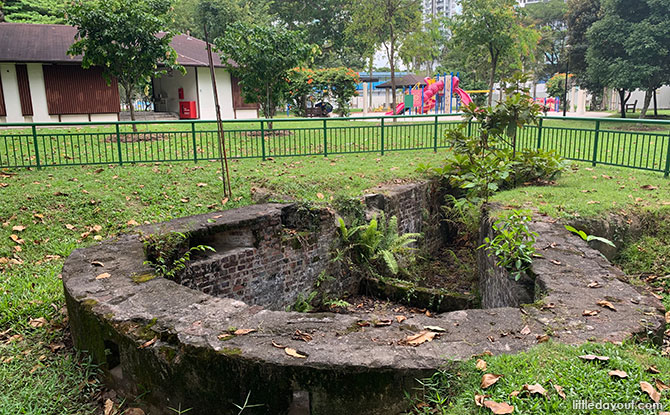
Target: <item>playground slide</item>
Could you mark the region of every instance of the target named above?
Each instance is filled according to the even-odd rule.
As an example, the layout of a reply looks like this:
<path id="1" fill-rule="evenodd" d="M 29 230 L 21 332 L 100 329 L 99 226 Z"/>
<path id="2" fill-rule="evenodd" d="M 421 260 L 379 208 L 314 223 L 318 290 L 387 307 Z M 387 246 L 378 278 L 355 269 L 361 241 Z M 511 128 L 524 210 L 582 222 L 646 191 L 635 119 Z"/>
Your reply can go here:
<path id="1" fill-rule="evenodd" d="M 401 103 L 396 106 L 396 110 L 395 113 L 396 115 L 403 114 L 405 110 L 405 106 L 404 103 Z M 386 113 L 384 114 L 386 115 L 394 115 L 393 111 L 391 111 Z"/>
<path id="2" fill-rule="evenodd" d="M 453 77 L 453 91 L 460 97 L 462 105 L 466 105 L 465 106 L 469 105 L 472 101 L 472 99 L 467 92 L 460 88 L 459 87 L 459 78 L 457 77 Z"/>

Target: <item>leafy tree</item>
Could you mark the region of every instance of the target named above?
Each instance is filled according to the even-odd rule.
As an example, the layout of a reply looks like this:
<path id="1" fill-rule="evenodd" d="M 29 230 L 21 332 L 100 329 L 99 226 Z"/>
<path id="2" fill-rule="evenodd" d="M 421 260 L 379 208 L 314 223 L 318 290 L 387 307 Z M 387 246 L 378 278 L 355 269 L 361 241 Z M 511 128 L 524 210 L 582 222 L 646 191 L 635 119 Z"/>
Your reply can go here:
<path id="1" fill-rule="evenodd" d="M 399 55 L 403 62 L 414 71 L 419 71 L 425 64 L 428 73 L 433 73 L 433 64 L 440 56 L 447 39 L 446 33 L 442 32 L 443 22 L 437 19 L 425 23 L 421 29 L 410 34 L 402 44 L 399 51 Z"/>
<path id="2" fill-rule="evenodd" d="M 395 70 L 396 60 L 399 47 L 416 28 L 421 18 L 420 0 L 349 0 L 349 9 L 353 20 L 347 28 L 348 33 L 361 38 L 364 43 L 370 45 L 383 44 L 390 65 L 392 93 L 392 108 L 395 114 L 396 104 L 396 98 L 395 89 L 396 85 Z"/>
<path id="3" fill-rule="evenodd" d="M 601 97 L 604 86 L 599 80 L 589 77 L 587 70 L 586 53 L 589 45 L 586 34 L 591 25 L 602 18 L 601 9 L 601 0 L 568 0 L 568 9 L 566 16 L 568 41 L 568 54 L 569 72 L 576 75 L 576 81 L 580 86 L 589 90 L 597 100 Z"/>
<path id="4" fill-rule="evenodd" d="M 553 97 L 560 97 L 561 102 L 565 105 L 567 104 L 565 93 L 565 81 L 566 73 L 557 73 L 548 80 L 546 84 L 547 92 L 548 96 Z M 570 88 L 573 83 L 571 78 L 574 78 L 574 75 L 568 73 L 568 88 Z"/>
<path id="5" fill-rule="evenodd" d="M 359 36 L 350 36 L 345 30 L 351 20 L 351 10 L 343 6 L 343 0 L 284 0 L 271 2 L 270 12 L 287 25 L 290 30 L 299 30 L 303 32 L 308 43 L 319 45 L 322 52 L 319 56 L 315 57 L 315 66 L 320 67 L 330 67 L 347 66 L 359 69 L 365 65 L 365 57 L 370 56 L 369 47 Z"/>
<path id="6" fill-rule="evenodd" d="M 290 70 L 308 61 L 316 52 L 318 48 L 305 42 L 303 36 L 298 32 L 288 30 L 278 26 L 265 26 L 236 23 L 222 36 L 215 40 L 215 45 L 221 56 L 223 61 L 232 75 L 240 79 L 240 83 L 244 97 L 247 102 L 258 102 L 265 118 L 272 118 L 276 112 L 277 106 L 285 100 L 290 87 L 288 80 Z M 235 64 L 227 63 L 231 59 Z"/>
<path id="7" fill-rule="evenodd" d="M 7 0 L 1 7 L 0 15 L 4 13 L 5 20 L 9 22 L 42 23 L 40 24 L 53 23 L 65 23 L 64 12 L 67 2 L 64 0 Z"/>
<path id="8" fill-rule="evenodd" d="M 173 68 L 185 73 L 184 68 L 177 64 L 177 53 L 169 46 L 174 33 L 166 30 L 171 8 L 170 0 L 78 0 L 68 9 L 68 22 L 77 28 L 76 40 L 67 53 L 74 55 L 83 55 L 82 67 L 86 68 L 97 66 L 102 68 L 104 77 L 109 81 L 115 77 L 125 91 L 127 101 L 130 101 L 137 88 L 145 85 L 153 77 L 160 76 Z M 131 120 L 135 119 L 133 105 L 130 109 Z"/>
<path id="9" fill-rule="evenodd" d="M 565 72 L 566 59 L 565 52 L 565 48 L 567 40 L 567 29 L 566 14 L 568 10 L 567 6 L 564 0 L 551 0 L 549 1 L 530 4 L 525 7 L 525 11 L 535 26 L 539 28 L 541 34 L 541 38 L 539 48 L 543 55 L 541 62 L 541 67 L 537 74 L 537 79 L 546 79 L 556 73 L 561 71 Z"/>
<path id="10" fill-rule="evenodd" d="M 623 0 L 603 0 L 602 5 L 603 18 L 592 24 L 587 33 L 588 46 L 587 53 L 587 73 L 589 78 L 617 90 L 620 96 L 621 116 L 626 117 L 625 106 L 633 89 L 640 88 L 646 90 L 644 107 L 641 116 L 644 117 L 654 90 L 670 80 L 670 31 L 666 28 L 670 17 L 670 10 L 666 1 L 652 0 L 641 0 L 633 3 Z"/>
<path id="11" fill-rule="evenodd" d="M 505 57 L 513 54 L 515 45 L 519 45 L 523 29 L 521 22 L 521 17 L 515 0 L 461 0 L 462 14 L 457 16 L 453 19 L 451 28 L 453 35 L 452 44 L 459 44 L 471 50 L 485 51 L 488 57 L 489 69 L 489 90 L 492 90 L 495 83 L 498 66 Z M 492 105 L 492 94 L 489 94 L 488 104 Z"/>

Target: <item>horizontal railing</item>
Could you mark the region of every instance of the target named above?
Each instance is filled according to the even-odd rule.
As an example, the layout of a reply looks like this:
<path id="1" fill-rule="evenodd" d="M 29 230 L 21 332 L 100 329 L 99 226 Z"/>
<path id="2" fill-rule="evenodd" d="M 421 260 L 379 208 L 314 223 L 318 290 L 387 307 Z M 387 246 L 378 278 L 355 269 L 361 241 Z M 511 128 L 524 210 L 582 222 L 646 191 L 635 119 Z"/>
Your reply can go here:
<path id="1" fill-rule="evenodd" d="M 63 123 L 0 123 L 0 168 L 13 168 L 113 164 L 215 160 L 220 158 L 216 122 L 204 120 L 166 120 L 158 121 Z M 357 153 L 381 153 L 409 150 L 436 150 L 447 147 L 446 131 L 456 129 L 462 124 L 461 114 L 389 116 L 334 118 L 292 118 L 233 120 L 223 120 L 224 137 L 228 157 L 237 159 L 252 158 L 264 159 L 281 157 Z M 544 116 L 537 125 L 520 128 L 517 134 L 517 147 L 555 150 L 567 159 L 586 162 L 662 172 L 667 176 L 670 172 L 670 121 Z M 473 122 L 465 128 L 467 134 L 477 133 L 478 127 Z"/>

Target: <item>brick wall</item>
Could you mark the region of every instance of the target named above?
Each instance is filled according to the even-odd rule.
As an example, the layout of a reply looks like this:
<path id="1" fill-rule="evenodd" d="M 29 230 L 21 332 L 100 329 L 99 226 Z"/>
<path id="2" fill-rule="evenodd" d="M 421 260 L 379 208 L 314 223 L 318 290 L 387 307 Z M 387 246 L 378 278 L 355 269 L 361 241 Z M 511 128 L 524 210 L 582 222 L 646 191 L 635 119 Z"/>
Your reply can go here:
<path id="1" fill-rule="evenodd" d="M 339 297 L 342 293 L 358 290 L 359 277 L 331 262 L 339 237 L 336 227 L 336 213 L 329 209 L 310 209 L 296 205 L 254 205 L 255 213 L 249 213 L 245 220 L 238 220 L 239 213 L 248 207 L 217 213 L 215 226 L 192 227 L 190 245 L 206 244 L 215 248 L 216 252 L 194 257 L 187 267 L 177 278 L 177 282 L 215 296 L 234 298 L 250 304 L 277 310 L 284 309 L 295 302 L 299 295 L 308 296 L 320 275 L 330 275 L 336 277 L 327 284 L 328 291 L 335 291 L 334 296 Z M 363 200 L 371 217 L 383 209 L 388 219 L 394 215 L 398 217 L 399 233 L 422 232 L 425 236 L 418 243 L 430 251 L 435 251 L 444 243 L 441 228 L 440 206 L 444 199 L 436 183 L 415 183 L 381 188 L 379 194 L 365 196 Z"/>

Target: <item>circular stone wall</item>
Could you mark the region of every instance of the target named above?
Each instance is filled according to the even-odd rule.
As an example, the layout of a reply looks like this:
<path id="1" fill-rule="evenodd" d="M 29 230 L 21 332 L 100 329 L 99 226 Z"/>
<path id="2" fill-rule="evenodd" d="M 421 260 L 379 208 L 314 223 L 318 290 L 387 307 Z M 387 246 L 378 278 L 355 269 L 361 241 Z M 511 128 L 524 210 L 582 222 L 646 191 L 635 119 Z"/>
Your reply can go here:
<path id="1" fill-rule="evenodd" d="M 430 375 L 448 359 L 465 359 L 484 352 L 509 353 L 530 348 L 548 332 L 556 342 L 577 343 L 588 341 L 619 341 L 638 334 L 657 340 L 665 327 L 661 302 L 621 281 L 621 273 L 593 249 L 555 223 L 539 220 L 530 225 L 539 235 L 536 246 L 542 255 L 532 265 L 536 296 L 534 305 L 518 307 L 520 289 L 484 255 L 480 253 L 480 282 L 486 309 L 452 311 L 431 316 L 413 315 L 399 323 L 389 311 L 369 314 L 298 313 L 273 310 L 297 292 L 293 287 L 314 283 L 306 277 L 318 272 L 327 233 L 334 231 L 321 226 L 306 247 L 281 236 L 273 256 L 258 259 L 259 243 L 286 223 L 286 205 L 267 204 L 179 219 L 153 228 L 190 233 L 193 244 L 209 240 L 219 245 L 216 253 L 238 261 L 219 259 L 217 265 L 191 274 L 190 287 L 156 276 L 146 264 L 140 235 L 127 235 L 73 252 L 66 262 L 62 274 L 72 333 L 77 349 L 88 351 L 104 370 L 106 383 L 125 394 L 140 395 L 154 415 L 174 413 L 168 408 L 192 408 L 194 414 L 228 414 L 249 395 L 249 402 L 263 405 L 244 412 L 279 414 L 308 407 L 302 413 L 325 414 L 391 414 L 407 409 L 404 393 L 417 386 L 415 380 Z M 241 275 L 230 280 L 229 286 L 197 279 L 203 274 L 233 269 Z M 602 309 L 596 317 L 584 317 L 581 312 L 605 297 L 615 304 L 617 311 Z M 433 340 L 412 348 L 406 340 L 430 326 L 437 334 Z M 313 259 L 307 263 L 285 261 L 287 251 L 305 249 Z M 288 274 L 261 273 L 255 266 L 264 266 L 275 260 Z M 375 321 L 392 320 L 392 324 L 375 327 Z M 591 281 L 599 281 L 600 288 L 586 288 Z M 487 234 L 491 226 L 485 218 L 482 228 Z M 531 334 L 521 334 L 526 325 Z"/>

